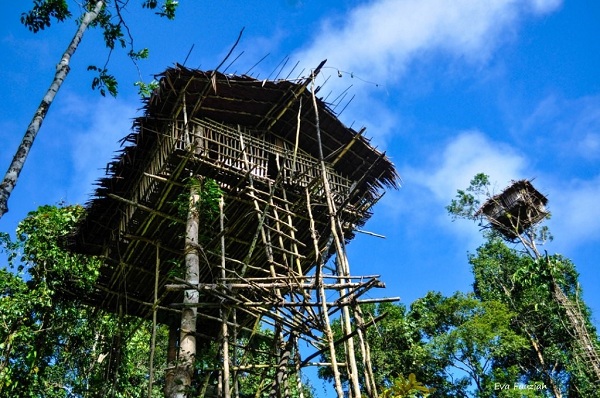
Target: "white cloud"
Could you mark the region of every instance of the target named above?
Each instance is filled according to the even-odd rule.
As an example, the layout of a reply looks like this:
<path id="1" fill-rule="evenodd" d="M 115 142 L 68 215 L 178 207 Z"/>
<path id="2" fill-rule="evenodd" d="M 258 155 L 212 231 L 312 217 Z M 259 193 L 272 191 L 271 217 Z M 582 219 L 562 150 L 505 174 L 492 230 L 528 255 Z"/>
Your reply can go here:
<path id="1" fill-rule="evenodd" d="M 524 178 L 526 163 L 524 157 L 507 144 L 491 140 L 482 133 L 474 130 L 460 132 L 457 136 L 447 143 L 445 147 L 439 151 L 439 158 L 434 159 L 429 167 L 424 170 L 412 170 L 413 181 L 424 186 L 430 190 L 438 200 L 447 204 L 456 195 L 456 190 L 466 188 L 473 177 L 478 173 L 484 173 L 490 176 L 490 181 L 497 186 L 492 187 L 497 191 L 501 190 L 512 180 Z"/>
<path id="2" fill-rule="evenodd" d="M 486 1 L 472 0 L 381 0 L 364 4 L 353 9 L 341 18 L 325 20 L 311 45 L 298 54 L 298 58 L 313 68 L 323 59 L 328 59 L 328 66 L 354 72 L 358 76 L 373 81 L 389 81 L 404 71 L 411 61 L 421 54 L 436 50 L 472 60 L 484 60 L 498 43 L 510 36 L 516 22 L 524 15 L 549 13 L 561 5 L 559 0 L 492 0 Z"/>
<path id="3" fill-rule="evenodd" d="M 456 190 L 468 187 L 470 180 L 478 173 L 482 172 L 489 175 L 495 192 L 502 190 L 513 180 L 526 177 L 526 161 L 522 155 L 505 143 L 491 140 L 478 130 L 461 131 L 446 143 L 439 145 L 435 144 L 431 145 L 431 158 L 416 166 L 403 166 L 404 186 L 399 192 L 389 192 L 381 202 L 390 221 L 396 221 L 410 230 L 425 233 L 432 228 L 448 231 L 452 235 L 460 236 L 462 241 L 468 241 L 468 247 L 475 248 L 481 241 L 481 236 L 476 225 L 463 219 L 452 224 L 445 208 L 456 195 Z"/>
<path id="4" fill-rule="evenodd" d="M 537 146 L 546 152 L 552 153 L 554 159 L 558 157 L 566 160 L 573 159 L 578 163 L 582 160 L 593 161 L 600 159 L 600 95 L 588 96 L 572 99 L 553 94 L 540 101 L 532 112 L 524 121 L 522 126 L 517 133 L 518 136 L 525 137 L 535 136 Z"/>
<path id="5" fill-rule="evenodd" d="M 92 100 L 84 98 L 72 93 L 65 93 L 58 112 L 69 117 L 68 133 L 72 138 L 71 156 L 73 168 L 71 176 L 70 200 L 77 202 L 85 202 L 93 192 L 93 184 L 96 180 L 104 175 L 106 164 L 111 161 L 119 147 L 118 141 L 130 132 L 132 123 L 132 118 L 136 116 L 136 110 L 139 105 L 139 100 L 129 102 L 122 99 L 104 98 L 100 97 Z"/>
<path id="6" fill-rule="evenodd" d="M 588 180 L 579 180 L 567 182 L 562 181 L 556 182 L 549 192 L 549 208 L 553 214 L 550 223 L 551 229 L 556 239 L 554 243 L 561 251 L 571 249 L 581 244 L 592 241 L 598 241 L 600 234 L 600 208 L 597 204 L 600 196 L 600 175 Z"/>
<path id="7" fill-rule="evenodd" d="M 425 66 L 440 62 L 465 62 L 471 67 L 483 66 L 499 45 L 514 38 L 518 23 L 528 16 L 536 16 L 553 11 L 560 5 L 560 0 L 453 0 L 380 0 L 363 3 L 344 14 L 331 16 L 325 19 L 309 44 L 291 57 L 301 62 L 301 68 L 315 68 L 324 58 L 328 61 L 317 83 L 321 85 L 327 76 L 331 77 L 321 92 L 341 93 L 353 84 L 347 99 L 357 94 L 342 120 L 352 114 L 359 124 L 366 125 L 378 144 L 385 144 L 391 134 L 395 113 L 380 111 L 386 96 L 397 89 L 397 84 L 414 62 L 425 62 Z M 378 120 L 385 120 L 383 131 L 371 127 L 378 125 Z M 339 70 L 344 78 L 337 78 Z M 345 105 L 345 99 L 337 111 Z"/>
<path id="8" fill-rule="evenodd" d="M 562 4 L 562 0 L 532 0 L 531 5 L 534 12 L 539 13 L 545 13 L 553 11 L 557 9 Z"/>

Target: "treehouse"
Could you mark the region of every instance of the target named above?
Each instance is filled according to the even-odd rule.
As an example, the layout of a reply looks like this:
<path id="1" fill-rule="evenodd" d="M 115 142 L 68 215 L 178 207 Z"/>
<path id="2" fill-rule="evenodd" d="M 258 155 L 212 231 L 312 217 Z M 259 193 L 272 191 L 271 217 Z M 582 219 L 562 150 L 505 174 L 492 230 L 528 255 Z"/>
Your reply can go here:
<path id="1" fill-rule="evenodd" d="M 548 201 L 546 197 L 536 190 L 528 180 L 515 181 L 502 192 L 492 197 L 485 202 L 478 211 L 476 215 L 481 215 L 485 216 L 492 226 L 509 239 L 514 239 L 523 232 L 541 221 L 549 214 L 545 207 Z"/>
<path id="2" fill-rule="evenodd" d="M 253 369 L 257 364 L 241 363 L 247 356 L 237 356 L 226 344 L 240 332 L 254 333 L 258 320 L 274 327 L 278 346 L 295 347 L 299 337 L 309 342 L 318 351 L 305 359 L 279 351 L 277 386 L 282 386 L 283 372 L 297 372 L 328 347 L 335 375 L 339 373 L 334 350 L 344 345 L 347 372 L 355 395 L 376 395 L 372 377 L 361 388 L 355 362 L 353 337 L 369 324 L 350 325 L 361 318 L 357 304 L 385 299 L 360 299 L 371 288 L 384 286 L 377 275 L 352 277 L 344 247 L 371 215 L 371 209 L 387 188 L 396 188 L 400 178 L 390 160 L 371 145 L 362 132 L 343 125 L 324 101 L 316 97 L 313 82 L 322 64 L 308 77 L 295 81 L 271 81 L 210 71 L 193 70 L 177 65 L 159 74 L 159 88 L 146 100 L 142 116 L 134 120 L 132 132 L 123 139 L 123 148 L 107 166 L 107 176 L 100 180 L 85 217 L 70 244 L 73 251 L 102 257 L 103 263 L 95 290 L 81 297 L 89 303 L 109 311 L 141 317 L 169 325 L 180 352 L 184 352 L 184 340 L 192 335 L 201 345 L 220 340 L 222 357 L 218 386 L 226 385 L 240 373 L 230 369 Z M 333 342 L 328 317 L 339 311 L 345 322 L 343 340 Z M 188 351 L 187 369 L 192 376 L 196 342 Z M 222 387 L 217 395 L 227 397 L 229 389 Z M 343 396 L 339 382 L 335 385 L 339 397 Z M 190 383 L 185 377 L 173 385 Z M 329 258 L 335 258 L 335 264 L 325 265 Z M 330 302 L 331 291 L 339 297 Z"/>

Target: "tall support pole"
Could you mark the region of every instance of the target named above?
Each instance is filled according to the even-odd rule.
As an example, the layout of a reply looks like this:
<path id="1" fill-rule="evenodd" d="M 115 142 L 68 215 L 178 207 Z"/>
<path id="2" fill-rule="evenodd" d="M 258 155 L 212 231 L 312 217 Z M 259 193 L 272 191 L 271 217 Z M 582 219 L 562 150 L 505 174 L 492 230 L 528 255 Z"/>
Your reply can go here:
<path id="1" fill-rule="evenodd" d="M 230 398 L 230 370 L 229 347 L 229 342 L 228 319 L 229 309 L 221 307 L 222 327 L 221 333 L 222 337 L 222 347 L 223 373 L 222 377 L 223 385 L 223 391 L 222 398 Z M 220 220 L 221 240 L 221 276 L 224 281 L 227 276 L 226 270 L 225 249 L 225 237 L 223 233 L 224 227 L 224 200 L 222 195 L 219 201 Z"/>
<path id="2" fill-rule="evenodd" d="M 233 372 L 233 382 L 234 398 L 240 398 L 239 387 L 238 372 L 237 368 L 239 367 L 237 349 L 233 349 L 233 357 L 232 359 L 235 369 Z M 232 315 L 233 327 L 233 341 L 237 344 L 238 340 L 237 325 L 237 310 L 234 306 Z"/>
<path id="3" fill-rule="evenodd" d="M 359 340 L 364 371 L 365 385 L 367 396 L 371 398 L 377 398 L 378 396 L 373 371 L 370 365 L 371 361 L 370 349 L 367 338 L 362 311 L 358 305 L 353 305 L 354 315 L 357 325 L 357 335 Z"/>
<path id="4" fill-rule="evenodd" d="M 175 373 L 177 357 L 177 349 L 179 334 L 178 336 L 179 329 L 177 324 L 174 322 L 169 325 L 168 349 L 167 350 L 167 368 L 165 372 L 165 377 L 164 394 L 166 398 L 171 398 L 175 388 L 176 388 L 175 379 Z"/>
<path id="5" fill-rule="evenodd" d="M 338 234 L 338 227 L 339 221 L 335 204 L 330 189 L 327 169 L 325 165 L 321 136 L 319 116 L 319 110 L 316 99 L 314 87 L 312 88 L 312 96 L 315 113 L 315 119 L 316 133 L 318 145 L 319 160 L 321 168 L 321 175 L 329 213 L 331 232 L 334 239 L 337 257 L 337 262 L 338 274 L 341 276 L 349 276 L 349 269 L 343 239 L 343 231 L 340 229 Z M 358 376 L 358 370 L 355 357 L 354 339 L 350 336 L 345 343 L 346 347 L 347 369 L 349 379 L 353 398 L 360 398 L 361 394 Z M 352 333 L 351 326 L 350 312 L 347 306 L 342 306 L 342 328 L 345 334 L 349 335 Z M 346 290 L 342 289 L 339 294 L 343 296 L 347 294 Z M 341 279 L 340 282 L 344 283 L 346 279 Z M 335 362 L 335 357 L 331 359 Z"/>
<path id="6" fill-rule="evenodd" d="M 193 305 L 199 303 L 199 293 L 197 289 L 189 289 L 184 291 L 184 307 L 182 311 L 179 346 L 179 356 L 175 370 L 174 385 L 169 392 L 168 398 L 186 398 L 191 386 L 194 370 L 194 362 L 196 354 L 196 324 L 197 306 Z M 185 277 L 187 284 L 198 286 L 199 280 L 199 226 L 200 218 L 197 204 L 200 198 L 197 186 L 193 186 L 190 191 L 188 215 L 186 224 L 185 247 L 185 263 L 186 273 Z"/>
<path id="7" fill-rule="evenodd" d="M 160 276 L 159 272 L 160 270 L 160 246 L 157 242 L 156 247 L 155 274 L 154 295 L 152 327 L 151 340 L 151 347 L 149 363 L 149 371 L 148 394 L 148 398 L 152 398 L 152 392 L 154 380 L 154 360 L 156 344 L 157 320 L 158 293 L 158 289 Z"/>
<path id="8" fill-rule="evenodd" d="M 290 337 L 293 337 L 294 361 L 296 380 L 296 385 L 298 393 L 298 398 L 304 398 L 304 390 L 302 380 L 302 375 L 300 367 L 301 359 L 298 344 L 298 337 L 299 336 L 295 335 Z"/>
<path id="9" fill-rule="evenodd" d="M 336 351 L 334 341 L 335 341 L 328 313 L 327 298 L 323 284 L 322 274 L 323 260 L 319 250 L 314 220 L 312 213 L 310 195 L 308 189 L 306 189 L 306 197 L 307 209 L 310 221 L 310 229 L 314 247 L 315 257 L 315 261 L 317 265 L 316 275 L 319 275 L 315 280 L 316 287 L 318 291 L 318 296 L 321 303 L 321 310 L 324 326 L 324 332 L 327 342 L 330 354 L 332 371 L 333 371 L 334 383 L 335 388 L 338 398 L 344 398 L 339 369 L 336 358 Z"/>

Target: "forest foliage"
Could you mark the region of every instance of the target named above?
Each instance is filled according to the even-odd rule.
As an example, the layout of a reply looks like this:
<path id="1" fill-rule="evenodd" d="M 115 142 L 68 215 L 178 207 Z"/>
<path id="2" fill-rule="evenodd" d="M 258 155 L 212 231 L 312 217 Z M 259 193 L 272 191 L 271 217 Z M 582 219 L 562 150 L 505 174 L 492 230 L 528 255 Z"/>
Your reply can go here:
<path id="1" fill-rule="evenodd" d="M 138 396 L 148 388 L 148 361 L 151 326 L 149 322 L 124 315 L 109 313 L 90 306 L 75 297 L 92 289 L 99 272 L 100 263 L 98 259 L 68 252 L 62 246 L 85 211 L 81 206 L 43 206 L 28 215 L 18 226 L 14 241 L 5 233 L 0 240 L 10 266 L 0 269 L 0 396 L 39 397 L 103 396 L 108 397 L 125 397 Z M 155 386 L 150 396 L 162 396 L 160 388 Z M 165 355 L 165 348 L 159 348 L 157 364 Z M 159 330 L 163 337 L 167 331 Z"/>
<path id="2" fill-rule="evenodd" d="M 64 248 L 86 210 L 80 206 L 43 206 L 28 215 L 18 226 L 15 239 L 4 233 L 0 237 L 0 245 L 9 263 L 0 269 L 0 397 L 162 397 L 167 363 L 168 331 L 166 325 L 157 325 L 156 346 L 151 345 L 153 325 L 151 321 L 119 313 L 105 311 L 84 300 L 85 293 L 93 290 L 102 263 L 97 258 L 72 253 Z M 255 334 L 240 333 L 236 342 L 237 355 L 248 363 L 275 364 L 275 357 L 272 353 L 275 338 L 272 331 L 258 329 Z M 193 389 L 198 395 L 214 390 L 217 380 L 212 369 L 220 367 L 219 346 L 215 343 L 202 345 L 196 358 L 196 375 Z M 268 397 L 275 366 L 255 371 L 244 371 L 240 376 L 237 387 L 240 397 Z M 305 398 L 313 396 L 312 386 L 305 379 L 290 382 L 292 396 L 297 397 L 301 388 Z M 201 210 L 210 212 L 215 189 L 209 180 L 205 184 L 209 203 Z M 150 365 L 150 351 L 154 349 L 152 369 Z M 151 386 L 149 374 L 152 370 L 154 378 Z"/>
<path id="3" fill-rule="evenodd" d="M 570 260 L 560 255 L 534 256 L 537 247 L 551 238 L 549 230 L 543 225 L 535 225 L 523 232 L 525 243 L 519 238 L 507 240 L 476 214 L 483 199 L 491 197 L 489 176 L 477 174 L 466 189 L 460 190 L 447 209 L 453 219 L 467 219 L 477 222 L 482 228 L 484 243 L 468 256 L 474 280 L 473 291 L 445 296 L 438 292 L 430 292 L 410 305 L 381 304 L 365 307 L 366 318 L 388 314 L 367 332 L 374 372 L 383 391 L 391 391 L 397 378 L 412 374 L 426 386 L 435 388 L 430 397 L 586 397 L 597 396 L 599 389 L 598 381 L 581 357 L 577 340 L 564 309 L 555 299 L 554 290 L 557 286 L 572 302 L 577 303 L 594 347 L 600 346 L 589 310 L 581 299 L 583 295 L 575 266 Z M 329 381 L 332 375 L 329 369 L 321 368 L 319 376 Z M 399 396 L 426 396 L 423 392 L 415 391 Z M 342 333 L 336 322 L 336 333 Z"/>
<path id="4" fill-rule="evenodd" d="M 548 261 L 540 262 L 517 245 L 508 243 L 492 231 L 486 231 L 486 240 L 468 259 L 474 276 L 473 291 L 445 296 L 438 292 L 430 292 L 409 306 L 386 303 L 367 305 L 362 308 L 366 320 L 387 315 L 367 330 L 373 372 L 383 397 L 587 397 L 596 395 L 597 384 L 577 355 L 573 334 L 566 322 L 564 311 L 553 299 L 551 285 L 555 280 L 568 297 L 579 300 L 582 295 L 574 263 L 559 255 L 548 256 Z M 2 233 L 0 241 L 8 263 L 0 271 L 0 396 L 42 397 L 56 397 L 79 396 L 162 396 L 168 334 L 166 328 L 159 327 L 153 367 L 155 385 L 149 386 L 151 322 L 100 310 L 79 299 L 86 290 L 92 289 L 100 268 L 99 259 L 71 253 L 63 247 L 85 211 L 82 206 L 43 206 L 28 215 L 18 226 L 15 238 Z M 263 383 L 273 375 L 249 373 L 240 387 L 240 396 L 250 396 L 258 390 L 268 395 L 268 386 Z M 254 344 L 252 355 L 266 355 L 271 344 L 264 330 L 258 339 L 240 335 L 240 344 Z M 218 359 L 217 348 L 210 346 L 197 356 L 200 368 Z M 596 345 L 598 339 L 587 308 L 582 309 Z M 321 368 L 318 375 L 325 380 L 332 380 L 329 368 Z M 304 382 L 305 396 L 312 396 L 311 388 Z M 333 326 L 336 333 L 342 333 L 337 320 Z"/>

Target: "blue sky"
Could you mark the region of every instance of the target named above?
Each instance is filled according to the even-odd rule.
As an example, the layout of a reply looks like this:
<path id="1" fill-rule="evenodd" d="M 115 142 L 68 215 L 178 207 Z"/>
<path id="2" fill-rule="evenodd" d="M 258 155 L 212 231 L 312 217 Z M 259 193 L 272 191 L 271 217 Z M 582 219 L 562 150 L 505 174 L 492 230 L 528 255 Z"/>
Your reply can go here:
<path id="1" fill-rule="evenodd" d="M 268 53 L 268 57 L 252 70 L 252 75 L 265 79 L 289 56 L 283 76 L 299 61 L 293 77 L 328 59 L 319 84 L 331 75 L 321 92 L 332 99 L 351 86 L 338 111 L 355 95 L 340 117 L 348 125 L 367 127 L 366 135 L 392 158 L 404 181 L 401 190 L 386 193 L 365 229 L 387 236 L 385 240 L 361 234 L 349 247 L 352 274 L 381 274 L 388 287 L 384 293 L 377 291 L 373 295 L 400 296 L 406 305 L 433 289 L 447 294 L 471 289 L 472 277 L 466 256 L 481 243 L 477 226 L 465 221 L 451 222 L 444 209 L 459 188 L 464 188 L 476 172 L 489 173 L 498 192 L 514 179 L 535 178 L 534 185 L 548 197 L 553 217 L 549 224 L 556 240 L 545 248 L 571 258 L 577 266 L 586 302 L 593 309 L 595 325 L 600 326 L 600 205 L 600 3 L 590 1 L 530 0 L 409 0 L 345 1 L 281 0 L 269 2 L 255 1 L 181 1 L 176 22 L 161 20 L 132 1 L 127 14 L 137 48 L 149 47 L 151 58 L 140 64 L 140 75 L 146 80 L 177 62 L 182 63 L 193 46 L 185 66 L 212 69 L 220 63 L 242 28 L 246 30 L 233 56 L 243 53 L 226 72 L 244 73 Z M 14 231 L 17 222 L 37 206 L 59 202 L 84 203 L 94 190 L 93 183 L 119 147 L 117 141 L 129 132 L 132 120 L 141 104 L 132 82 L 140 79 L 137 69 L 116 51 L 109 66 L 121 82 L 119 98 L 102 98 L 90 89 L 91 73 L 86 71 L 88 64 L 103 65 L 107 55 L 97 30 L 87 33 L 72 61 L 72 71 L 53 104 L 0 225 L 1 231 Z M 0 79 L 3 83 L 0 113 L 0 166 L 3 174 L 32 116 L 52 78 L 55 66 L 76 28 L 72 20 L 34 35 L 21 26 L 18 18 L 30 2 L 12 2 L 3 8 L 0 27 Z"/>

